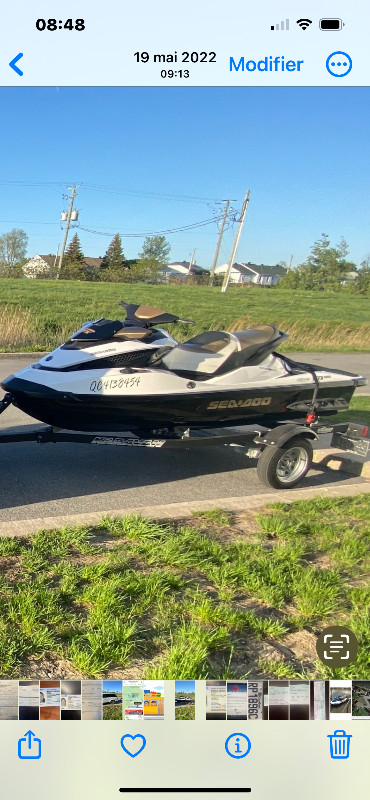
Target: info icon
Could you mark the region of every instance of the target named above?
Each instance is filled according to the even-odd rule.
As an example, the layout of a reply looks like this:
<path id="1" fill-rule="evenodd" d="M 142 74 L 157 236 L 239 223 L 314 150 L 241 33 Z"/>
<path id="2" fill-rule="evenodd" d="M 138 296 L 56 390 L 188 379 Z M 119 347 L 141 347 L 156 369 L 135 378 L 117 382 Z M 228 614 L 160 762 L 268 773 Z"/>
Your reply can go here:
<path id="1" fill-rule="evenodd" d="M 316 645 L 316 651 L 321 661 L 329 666 L 334 668 L 345 667 L 354 661 L 357 655 L 358 649 L 358 642 L 356 636 L 349 628 L 342 626 L 332 626 L 325 629 L 319 636 Z"/>

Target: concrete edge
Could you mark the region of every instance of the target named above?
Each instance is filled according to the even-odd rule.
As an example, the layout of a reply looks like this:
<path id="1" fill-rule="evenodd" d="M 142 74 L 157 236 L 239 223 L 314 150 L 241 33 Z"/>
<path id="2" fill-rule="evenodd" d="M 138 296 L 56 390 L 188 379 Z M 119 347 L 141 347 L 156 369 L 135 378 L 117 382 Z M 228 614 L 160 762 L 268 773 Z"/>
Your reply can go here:
<path id="1" fill-rule="evenodd" d="M 336 471 L 341 471 L 356 477 L 361 477 L 366 479 L 370 479 L 370 461 L 363 461 L 360 456 L 346 452 L 331 448 L 332 449 L 315 449 L 313 455 L 313 463 L 320 467 Z"/>
<path id="2" fill-rule="evenodd" d="M 101 521 L 103 517 L 127 516 L 129 514 L 137 514 L 154 519 L 162 520 L 173 519 L 180 519 L 188 517 L 194 512 L 220 508 L 230 511 L 241 512 L 258 509 L 275 502 L 291 503 L 301 500 L 308 500 L 319 496 L 323 497 L 351 497 L 361 493 L 370 494 L 370 483 L 355 483 L 347 486 L 310 487 L 305 489 L 290 491 L 276 491 L 248 497 L 233 497 L 168 504 L 164 505 L 118 508 L 105 512 L 96 512 L 4 522 L 0 522 L 0 537 L 21 537 L 35 533 L 40 530 L 50 530 L 67 526 L 88 525 L 93 526 Z"/>
<path id="3" fill-rule="evenodd" d="M 18 359 L 27 358 L 34 359 L 41 358 L 47 355 L 49 351 L 37 351 L 35 352 L 0 352 L 0 359 Z"/>

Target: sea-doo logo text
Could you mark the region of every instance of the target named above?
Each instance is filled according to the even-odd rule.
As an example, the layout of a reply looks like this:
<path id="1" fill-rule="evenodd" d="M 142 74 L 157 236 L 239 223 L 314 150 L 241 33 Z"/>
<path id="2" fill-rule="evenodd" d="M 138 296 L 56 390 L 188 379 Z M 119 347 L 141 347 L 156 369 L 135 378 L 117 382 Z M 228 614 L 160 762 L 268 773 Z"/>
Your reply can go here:
<path id="1" fill-rule="evenodd" d="M 131 437 L 113 437 L 97 436 L 92 440 L 91 444 L 110 445 L 126 446 L 139 447 L 161 447 L 165 444 L 165 440 L 148 439 L 143 439 Z"/>
<path id="2" fill-rule="evenodd" d="M 265 406 L 270 405 L 272 397 L 257 397 L 255 398 L 250 398 L 242 400 L 232 400 L 212 401 L 207 407 L 208 410 L 218 409 L 235 408 L 253 407 L 260 406 Z"/>

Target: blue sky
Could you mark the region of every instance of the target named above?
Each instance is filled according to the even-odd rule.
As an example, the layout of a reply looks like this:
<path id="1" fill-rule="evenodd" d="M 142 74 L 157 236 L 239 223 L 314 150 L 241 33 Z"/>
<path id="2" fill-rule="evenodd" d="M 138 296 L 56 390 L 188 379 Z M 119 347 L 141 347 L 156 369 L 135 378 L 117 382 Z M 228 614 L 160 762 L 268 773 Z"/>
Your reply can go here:
<path id="1" fill-rule="evenodd" d="M 103 692 L 115 692 L 122 693 L 122 681 L 116 680 L 103 680 Z"/>
<path id="2" fill-rule="evenodd" d="M 80 236 L 85 256 L 102 256 L 115 232 L 136 233 L 178 227 L 211 218 L 216 200 L 232 198 L 239 209 L 246 191 L 250 187 L 251 199 L 238 253 L 239 260 L 271 264 L 293 257 L 293 266 L 305 259 L 314 240 L 326 231 L 334 244 L 343 235 L 350 244 L 350 255 L 357 264 L 370 252 L 369 229 L 369 202 L 370 198 L 368 133 L 370 112 L 369 90 L 365 88 L 131 88 L 1 88 L 0 140 L 3 161 L 0 179 L 0 235 L 14 227 L 24 227 L 29 237 L 28 254 L 55 252 L 62 239 L 59 215 L 64 205 L 61 195 L 72 182 L 80 182 L 76 206 L 80 211 Z M 210 267 L 217 238 L 216 224 L 208 227 L 169 236 L 172 260 L 188 260 L 194 247 L 198 264 Z M 123 238 L 126 258 L 136 257 L 144 238 Z M 225 235 L 220 261 L 228 260 L 233 234 L 232 228 Z M 82 227 L 109 234 L 104 237 L 83 231 Z"/>
<path id="3" fill-rule="evenodd" d="M 195 681 L 193 680 L 188 681 L 182 680 L 178 680 L 176 681 L 175 682 L 175 691 L 178 692 L 195 692 Z"/>

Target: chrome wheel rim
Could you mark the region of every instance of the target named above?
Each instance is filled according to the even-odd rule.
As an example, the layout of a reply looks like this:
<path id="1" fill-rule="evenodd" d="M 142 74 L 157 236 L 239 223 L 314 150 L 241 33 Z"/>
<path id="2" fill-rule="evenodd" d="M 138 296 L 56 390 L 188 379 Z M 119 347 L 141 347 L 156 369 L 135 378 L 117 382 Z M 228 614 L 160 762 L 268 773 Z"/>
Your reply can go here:
<path id="1" fill-rule="evenodd" d="M 293 447 L 288 450 L 286 450 L 279 460 L 276 469 L 276 475 L 281 483 L 290 483 L 301 476 L 307 467 L 309 459 L 308 454 L 303 447 Z"/>

